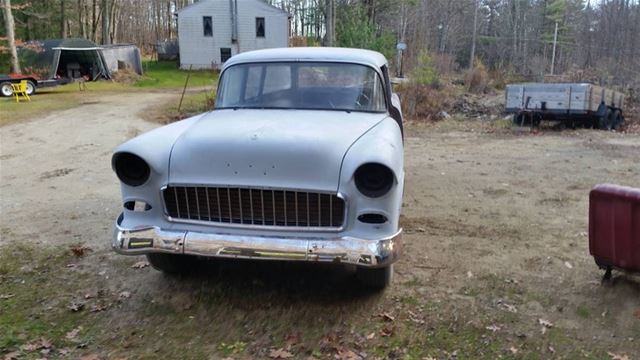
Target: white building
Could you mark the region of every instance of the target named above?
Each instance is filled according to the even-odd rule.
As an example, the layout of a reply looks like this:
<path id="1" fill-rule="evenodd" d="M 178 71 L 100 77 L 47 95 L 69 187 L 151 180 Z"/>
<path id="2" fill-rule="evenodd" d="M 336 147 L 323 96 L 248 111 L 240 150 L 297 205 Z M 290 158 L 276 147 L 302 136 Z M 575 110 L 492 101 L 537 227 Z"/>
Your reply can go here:
<path id="1" fill-rule="evenodd" d="M 178 32 L 180 63 L 181 69 L 188 69 L 191 65 L 193 69 L 210 68 L 218 68 L 230 57 L 236 54 L 247 51 L 266 48 L 287 47 L 289 38 L 289 15 L 284 11 L 268 4 L 261 0 L 202 0 L 178 11 Z"/>

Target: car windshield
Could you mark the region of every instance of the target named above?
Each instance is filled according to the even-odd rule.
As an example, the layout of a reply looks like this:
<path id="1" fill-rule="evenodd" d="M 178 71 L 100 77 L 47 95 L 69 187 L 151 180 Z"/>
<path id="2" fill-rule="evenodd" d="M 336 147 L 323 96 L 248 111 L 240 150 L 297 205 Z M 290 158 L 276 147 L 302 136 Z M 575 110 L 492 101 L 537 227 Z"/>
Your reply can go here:
<path id="1" fill-rule="evenodd" d="M 288 109 L 306 109 L 381 112 L 386 112 L 384 92 L 380 77 L 373 68 L 359 64 L 339 63 L 272 62 L 234 65 L 224 71 L 222 77 L 216 104 L 217 109 L 231 108 Z"/>

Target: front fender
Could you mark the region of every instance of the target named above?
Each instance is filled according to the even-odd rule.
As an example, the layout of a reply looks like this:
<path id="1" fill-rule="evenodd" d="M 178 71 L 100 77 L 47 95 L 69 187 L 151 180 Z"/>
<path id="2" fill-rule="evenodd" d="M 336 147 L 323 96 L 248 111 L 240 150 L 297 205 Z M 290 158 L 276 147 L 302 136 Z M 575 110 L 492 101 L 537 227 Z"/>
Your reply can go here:
<path id="1" fill-rule="evenodd" d="M 393 233 L 398 230 L 404 183 L 404 161 L 402 135 L 398 124 L 393 118 L 387 118 L 359 138 L 348 150 L 343 160 L 339 185 L 339 192 L 348 198 L 348 211 L 349 217 L 347 225 L 350 229 L 370 233 L 371 236 L 375 232 Z M 371 162 L 380 163 L 391 169 L 395 176 L 395 184 L 387 194 L 378 198 L 370 198 L 361 194 L 355 185 L 354 174 L 359 166 Z M 374 213 L 383 214 L 388 218 L 388 222 L 382 225 L 365 224 L 358 221 L 357 217 L 364 213 Z"/>
<path id="2" fill-rule="evenodd" d="M 151 171 L 148 181 L 144 184 L 135 187 L 127 185 L 121 182 L 121 188 L 123 204 L 130 201 L 142 201 L 149 205 L 150 209 L 143 212 L 134 211 L 124 208 L 124 224 L 139 224 L 152 219 L 163 219 L 163 206 L 160 194 L 160 189 L 169 182 L 169 165 L 172 148 L 177 139 L 191 126 L 201 118 L 203 114 L 197 116 L 157 128 L 132 139 L 117 147 L 113 154 L 121 152 L 130 152 L 143 158 L 149 165 Z"/>

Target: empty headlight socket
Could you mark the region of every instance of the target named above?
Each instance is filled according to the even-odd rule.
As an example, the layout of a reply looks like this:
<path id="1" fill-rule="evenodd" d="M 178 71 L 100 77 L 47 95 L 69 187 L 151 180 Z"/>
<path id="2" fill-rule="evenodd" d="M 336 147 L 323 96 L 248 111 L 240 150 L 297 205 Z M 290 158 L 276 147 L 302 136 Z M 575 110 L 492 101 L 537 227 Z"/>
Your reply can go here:
<path id="1" fill-rule="evenodd" d="M 124 208 L 131 211 L 140 212 L 151 210 L 152 208 L 149 204 L 143 201 L 137 200 L 133 201 L 128 201 L 124 203 Z"/>
<path id="2" fill-rule="evenodd" d="M 358 216 L 358 221 L 369 224 L 382 224 L 387 223 L 388 219 L 385 215 L 376 213 L 366 213 Z"/>

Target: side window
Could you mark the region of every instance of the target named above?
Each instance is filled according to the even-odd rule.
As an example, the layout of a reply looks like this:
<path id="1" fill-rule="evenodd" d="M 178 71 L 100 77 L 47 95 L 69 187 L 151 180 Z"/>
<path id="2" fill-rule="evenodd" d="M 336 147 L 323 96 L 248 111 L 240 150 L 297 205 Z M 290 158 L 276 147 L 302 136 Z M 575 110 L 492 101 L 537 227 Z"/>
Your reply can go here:
<path id="1" fill-rule="evenodd" d="M 203 35 L 206 37 L 212 37 L 213 35 L 212 22 L 212 17 L 210 16 L 203 16 Z"/>
<path id="2" fill-rule="evenodd" d="M 263 17 L 256 17 L 256 37 L 265 37 L 265 18 Z"/>
<path id="3" fill-rule="evenodd" d="M 242 84 L 243 82 L 244 70 L 242 69 L 232 67 L 226 71 L 221 86 L 225 91 L 221 93 L 217 100 L 219 103 L 223 103 L 228 106 L 232 106 L 237 105 L 241 103 Z"/>
<path id="4" fill-rule="evenodd" d="M 231 48 L 220 48 L 220 54 L 221 62 L 223 63 L 227 61 L 231 56 Z"/>
<path id="5" fill-rule="evenodd" d="M 385 101 L 385 90 L 378 76 L 375 72 L 372 72 L 372 77 L 368 83 L 373 85 L 371 90 L 371 101 L 370 105 L 372 109 L 385 109 L 386 106 Z"/>
<path id="6" fill-rule="evenodd" d="M 266 66 L 266 71 L 263 89 L 263 94 L 266 94 L 291 88 L 291 68 L 289 65 L 275 66 L 277 65 Z"/>

